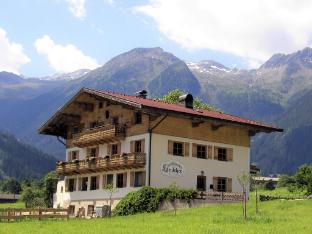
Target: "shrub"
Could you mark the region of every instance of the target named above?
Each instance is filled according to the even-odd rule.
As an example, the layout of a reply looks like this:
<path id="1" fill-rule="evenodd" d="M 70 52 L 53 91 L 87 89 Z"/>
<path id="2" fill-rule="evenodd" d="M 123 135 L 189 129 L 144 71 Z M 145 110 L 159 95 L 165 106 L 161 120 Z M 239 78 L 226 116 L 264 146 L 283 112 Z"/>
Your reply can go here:
<path id="1" fill-rule="evenodd" d="M 128 193 L 118 204 L 114 210 L 112 215 L 122 216 L 126 215 L 130 215 L 138 213 L 149 212 L 155 212 L 162 201 L 167 200 L 180 199 L 185 200 L 189 203 L 195 196 L 196 191 L 192 190 L 179 189 L 163 188 L 157 188 L 146 186 L 140 189 L 140 190 Z"/>

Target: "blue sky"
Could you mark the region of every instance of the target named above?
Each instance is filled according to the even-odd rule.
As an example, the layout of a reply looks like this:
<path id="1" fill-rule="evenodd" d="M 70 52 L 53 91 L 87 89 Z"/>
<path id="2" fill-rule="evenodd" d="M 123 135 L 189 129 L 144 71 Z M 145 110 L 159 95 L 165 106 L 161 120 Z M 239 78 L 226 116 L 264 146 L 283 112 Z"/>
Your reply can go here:
<path id="1" fill-rule="evenodd" d="M 68 72 L 77 68 L 93 68 L 103 64 L 116 55 L 137 47 L 160 47 L 186 61 L 198 61 L 204 59 L 212 59 L 231 67 L 235 66 L 241 68 L 256 67 L 275 53 L 280 52 L 285 53 L 295 51 L 311 44 L 312 26 L 311 5 L 308 1 L 294 6 L 296 1 L 289 0 L 288 5 L 279 0 L 272 4 L 265 0 L 250 0 L 248 4 L 242 0 L 235 1 L 236 5 L 231 5 L 231 1 L 221 0 L 217 2 L 209 0 L 205 1 L 201 0 L 188 1 L 178 0 L 125 1 L 111 0 L 34 0 L 30 1 L 20 0 L 1 1 L 0 14 L 0 64 L 0 70 L 6 70 L 30 76 L 42 76 L 55 73 Z"/>

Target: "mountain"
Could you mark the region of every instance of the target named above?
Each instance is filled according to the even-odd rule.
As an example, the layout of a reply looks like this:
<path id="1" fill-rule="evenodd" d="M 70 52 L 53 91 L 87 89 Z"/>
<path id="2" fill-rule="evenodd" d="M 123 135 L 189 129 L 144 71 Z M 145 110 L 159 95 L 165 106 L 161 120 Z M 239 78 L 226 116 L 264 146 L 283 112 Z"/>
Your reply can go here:
<path id="1" fill-rule="evenodd" d="M 312 118 L 310 112 L 310 106 L 312 87 L 312 48 L 306 48 L 295 53 L 286 55 L 280 54 L 274 55 L 258 69 L 246 70 L 227 67 L 217 62 L 210 60 L 186 63 L 175 56 L 159 48 L 137 48 L 115 57 L 102 66 L 76 79 L 60 80 L 39 80 L 35 81 L 24 79 L 31 83 L 24 84 L 0 86 L 0 127 L 13 133 L 21 139 L 60 159 L 64 157 L 64 147 L 53 137 L 38 135 L 36 131 L 40 126 L 46 120 L 81 88 L 86 87 L 109 90 L 131 94 L 143 89 L 147 89 L 150 96 L 157 97 L 162 96 L 170 90 L 178 88 L 191 93 L 207 102 L 220 108 L 226 112 L 244 117 L 276 124 L 285 128 L 285 132 L 276 134 L 263 134 L 255 137 L 252 142 L 252 161 L 259 164 L 265 174 L 270 173 L 292 173 L 301 163 L 311 163 L 312 158 L 309 149 L 309 144 L 312 140 L 309 130 L 312 124 Z M 30 87 L 31 92 L 26 92 L 26 87 Z M 3 98 L 3 91 L 9 98 Z M 35 84 L 38 88 L 34 89 Z"/>
<path id="2" fill-rule="evenodd" d="M 23 81 L 25 80 L 21 77 L 13 73 L 2 71 L 4 72 L 0 72 L 0 85 L 18 84 L 25 82 Z"/>
<path id="3" fill-rule="evenodd" d="M 76 71 L 68 73 L 62 73 L 60 74 L 58 73 L 51 76 L 40 77 L 39 79 L 42 80 L 72 80 L 77 79 L 85 75 L 90 71 L 92 70 L 88 69 L 81 69 Z"/>
<path id="4" fill-rule="evenodd" d="M 12 135 L 0 131 L 0 179 L 7 177 L 14 177 L 18 179 L 33 178 L 40 178 L 49 171 L 54 170 L 56 159 L 38 150 L 37 149 L 18 140 Z"/>

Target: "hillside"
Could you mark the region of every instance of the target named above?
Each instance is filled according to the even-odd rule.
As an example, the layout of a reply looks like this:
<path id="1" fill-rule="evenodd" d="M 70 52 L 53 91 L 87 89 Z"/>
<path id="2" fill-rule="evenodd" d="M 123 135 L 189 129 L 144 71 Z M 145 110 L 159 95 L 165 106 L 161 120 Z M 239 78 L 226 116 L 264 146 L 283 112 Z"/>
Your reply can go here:
<path id="1" fill-rule="evenodd" d="M 29 145 L 23 143 L 18 140 L 13 136 L 9 134 L 0 131 L 0 179 L 1 179 L 7 176 L 14 177 L 18 179 L 31 178 L 40 178 L 49 171 L 54 170 L 55 163 L 56 159 L 46 154 L 41 152 L 35 148 Z"/>
<path id="2" fill-rule="evenodd" d="M 312 156 L 308 148 L 312 138 L 309 130 L 312 124 L 312 116 L 310 112 L 310 104 L 312 88 L 312 48 L 307 48 L 289 55 L 278 54 L 273 56 L 258 69 L 244 70 L 229 68 L 214 61 L 208 60 L 186 63 L 172 54 L 166 52 L 159 48 L 137 48 L 117 56 L 109 61 L 101 67 L 88 72 L 80 78 L 65 80 L 31 81 L 30 90 L 28 90 L 24 84 L 0 86 L 0 127 L 9 131 L 31 144 L 60 159 L 64 157 L 64 147 L 52 137 L 38 135 L 36 131 L 51 115 L 82 87 L 110 90 L 132 94 L 141 89 L 147 89 L 152 97 L 162 96 L 170 90 L 178 88 L 191 93 L 209 103 L 220 108 L 228 113 L 279 125 L 285 128 L 284 134 L 263 135 L 255 137 L 252 144 L 252 161 L 258 163 L 265 173 L 293 173 L 298 165 L 312 162 Z M 38 88 L 34 89 L 35 83 Z"/>

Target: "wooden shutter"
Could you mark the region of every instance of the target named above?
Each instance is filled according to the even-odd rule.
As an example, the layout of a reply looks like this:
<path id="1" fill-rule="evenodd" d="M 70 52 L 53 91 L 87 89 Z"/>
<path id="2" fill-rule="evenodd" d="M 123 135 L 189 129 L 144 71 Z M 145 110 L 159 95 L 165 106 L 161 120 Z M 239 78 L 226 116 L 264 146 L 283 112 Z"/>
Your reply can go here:
<path id="1" fill-rule="evenodd" d="M 227 192 L 232 192 L 232 178 L 227 178 Z"/>
<path id="2" fill-rule="evenodd" d="M 143 180 L 142 185 L 145 186 L 146 184 L 146 173 L 144 170 L 142 173 L 143 178 L 142 182 Z"/>
<path id="3" fill-rule="evenodd" d="M 185 157 L 189 157 L 189 144 L 190 143 L 186 142 L 184 144 L 184 155 Z"/>
<path id="4" fill-rule="evenodd" d="M 65 182 L 65 192 L 68 192 L 69 188 L 69 179 L 66 179 Z"/>
<path id="5" fill-rule="evenodd" d="M 135 152 L 135 141 L 130 141 L 130 152 L 133 153 Z"/>
<path id="6" fill-rule="evenodd" d="M 69 161 L 73 160 L 71 158 L 72 153 L 71 155 L 71 151 L 68 151 L 68 161 Z"/>
<path id="7" fill-rule="evenodd" d="M 135 176 L 135 172 L 131 171 L 133 172 L 130 172 L 130 187 L 134 187 Z"/>
<path id="8" fill-rule="evenodd" d="M 174 155 L 173 154 L 173 141 L 169 140 L 168 141 L 168 154 Z"/>
<path id="9" fill-rule="evenodd" d="M 218 177 L 213 177 L 213 191 L 217 191 L 218 189 Z"/>
<path id="10" fill-rule="evenodd" d="M 96 147 L 96 157 L 99 157 L 99 147 Z"/>
<path id="11" fill-rule="evenodd" d="M 145 139 L 142 139 L 141 142 L 141 153 L 144 153 L 145 151 Z"/>
<path id="12" fill-rule="evenodd" d="M 124 173 L 123 174 L 123 187 L 127 187 L 127 172 L 126 172 Z"/>
<path id="13" fill-rule="evenodd" d="M 117 154 L 120 155 L 121 153 L 121 145 L 120 141 L 117 145 Z"/>
<path id="14" fill-rule="evenodd" d="M 99 189 L 100 187 L 100 176 L 97 176 L 96 179 L 96 189 Z"/>
<path id="15" fill-rule="evenodd" d="M 104 174 L 103 177 L 103 182 L 102 185 L 103 183 L 103 187 L 104 189 L 107 185 L 107 174 Z"/>
<path id="16" fill-rule="evenodd" d="M 192 145 L 192 157 L 197 157 L 197 145 L 198 144 L 194 143 Z"/>
<path id="17" fill-rule="evenodd" d="M 227 160 L 229 161 L 233 161 L 233 148 L 227 148 Z"/>
<path id="18" fill-rule="evenodd" d="M 107 146 L 107 155 L 112 156 L 112 146 L 113 145 L 109 144 Z"/>
<path id="19" fill-rule="evenodd" d="M 208 145 L 210 146 L 207 146 L 207 149 L 208 159 L 212 159 L 212 146 Z"/>
<path id="20" fill-rule="evenodd" d="M 218 147 L 214 146 L 214 159 L 217 160 L 218 160 Z"/>

